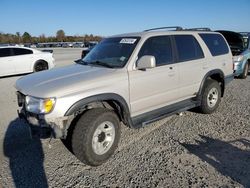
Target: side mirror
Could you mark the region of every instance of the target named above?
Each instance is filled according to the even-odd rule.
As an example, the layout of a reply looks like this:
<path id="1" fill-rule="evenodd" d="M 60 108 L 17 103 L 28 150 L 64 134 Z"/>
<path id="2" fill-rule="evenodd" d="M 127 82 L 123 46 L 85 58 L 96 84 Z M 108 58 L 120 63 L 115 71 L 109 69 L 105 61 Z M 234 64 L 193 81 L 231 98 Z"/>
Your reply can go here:
<path id="1" fill-rule="evenodd" d="M 137 62 L 137 68 L 140 70 L 144 70 L 149 68 L 153 68 L 156 67 L 156 61 L 154 56 L 146 55 L 144 56 L 142 56 Z"/>

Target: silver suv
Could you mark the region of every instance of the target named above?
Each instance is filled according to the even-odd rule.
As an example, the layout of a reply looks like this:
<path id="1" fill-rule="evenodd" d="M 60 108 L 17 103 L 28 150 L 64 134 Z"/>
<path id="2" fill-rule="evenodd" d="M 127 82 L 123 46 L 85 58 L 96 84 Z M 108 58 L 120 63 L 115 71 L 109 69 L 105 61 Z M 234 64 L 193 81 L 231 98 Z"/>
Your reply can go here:
<path id="1" fill-rule="evenodd" d="M 203 29 L 183 29 L 179 27 L 173 28 L 166 27 L 147 30 L 142 32 L 118 35 L 103 39 L 87 56 L 72 65 L 37 73 L 23 77 L 16 82 L 19 110 L 19 117 L 27 121 L 30 126 L 33 135 L 38 135 L 43 138 L 53 137 L 62 139 L 65 144 L 76 156 L 80 160 L 88 165 L 97 166 L 106 161 L 114 152 L 118 144 L 120 133 L 120 123 L 132 128 L 138 128 L 170 115 L 196 107 L 203 113 L 211 113 L 215 111 L 223 96 L 226 84 L 233 79 L 233 67 L 232 56 L 227 43 L 221 34 Z"/>

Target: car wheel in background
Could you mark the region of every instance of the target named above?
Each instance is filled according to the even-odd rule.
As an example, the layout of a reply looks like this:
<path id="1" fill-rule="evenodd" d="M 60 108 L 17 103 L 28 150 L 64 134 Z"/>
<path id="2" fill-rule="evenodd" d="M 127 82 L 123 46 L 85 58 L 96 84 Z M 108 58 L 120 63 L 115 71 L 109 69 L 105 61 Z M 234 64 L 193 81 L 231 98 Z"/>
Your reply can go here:
<path id="1" fill-rule="evenodd" d="M 48 63 L 45 61 L 37 61 L 34 66 L 34 72 L 38 72 L 41 71 L 49 69 L 48 68 Z"/>
<path id="2" fill-rule="evenodd" d="M 247 62 L 244 67 L 243 73 L 239 75 L 239 78 L 243 79 L 247 78 L 248 73 L 249 69 L 249 65 Z"/>

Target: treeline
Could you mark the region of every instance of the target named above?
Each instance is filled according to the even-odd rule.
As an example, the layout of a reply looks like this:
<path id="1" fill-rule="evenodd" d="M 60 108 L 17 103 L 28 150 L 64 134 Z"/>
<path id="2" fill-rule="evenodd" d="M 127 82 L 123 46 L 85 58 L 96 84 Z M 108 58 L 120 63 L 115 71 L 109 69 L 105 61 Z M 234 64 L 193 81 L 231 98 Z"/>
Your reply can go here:
<path id="1" fill-rule="evenodd" d="M 51 36 L 47 37 L 43 34 L 38 37 L 34 36 L 31 36 L 28 32 L 24 32 L 22 35 L 20 32 L 16 32 L 15 34 L 4 33 L 0 33 L 0 43 L 11 43 L 15 44 L 26 43 L 36 43 L 55 42 L 83 42 L 96 41 L 100 41 L 102 38 L 103 37 L 91 35 L 93 34 L 87 35 L 88 34 L 81 36 L 66 36 L 64 31 L 62 30 L 58 30 L 55 36 Z"/>

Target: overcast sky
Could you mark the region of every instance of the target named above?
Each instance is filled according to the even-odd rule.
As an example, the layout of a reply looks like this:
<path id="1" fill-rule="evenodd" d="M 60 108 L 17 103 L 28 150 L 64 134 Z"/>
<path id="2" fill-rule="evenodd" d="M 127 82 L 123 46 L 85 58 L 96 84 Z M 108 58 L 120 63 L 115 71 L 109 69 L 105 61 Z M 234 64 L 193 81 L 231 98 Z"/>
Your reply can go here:
<path id="1" fill-rule="evenodd" d="M 250 0 L 174 0 L 170 2 L 166 0 L 124 0 L 122 1 L 116 0 L 27 0 L 0 0 L 0 10 L 1 14 L 0 25 L 0 32 L 9 33 L 23 32 L 28 31 L 32 36 L 37 36 L 44 34 L 47 36 L 53 36 L 58 29 L 63 29 L 67 35 L 76 35 L 91 34 L 106 36 L 122 33 L 138 31 L 154 27 L 170 26 L 174 26 L 178 25 L 184 27 L 209 27 L 215 30 L 220 29 L 236 31 L 250 31 Z"/>

